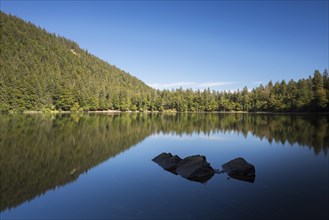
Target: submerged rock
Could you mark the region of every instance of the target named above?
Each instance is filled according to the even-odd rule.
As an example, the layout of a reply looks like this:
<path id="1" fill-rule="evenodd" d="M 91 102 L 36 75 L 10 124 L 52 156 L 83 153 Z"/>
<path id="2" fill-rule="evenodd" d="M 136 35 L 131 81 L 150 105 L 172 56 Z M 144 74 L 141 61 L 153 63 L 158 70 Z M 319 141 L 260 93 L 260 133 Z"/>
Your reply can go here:
<path id="1" fill-rule="evenodd" d="M 199 182 L 203 183 L 209 180 L 215 173 L 215 171 L 206 160 L 206 156 L 196 155 L 187 157 L 183 159 L 176 155 L 174 156 L 169 153 L 162 153 L 152 160 L 162 167 L 162 168 L 175 174 L 178 174 L 183 177 L 190 180 Z"/>
<path id="2" fill-rule="evenodd" d="M 234 159 L 222 165 L 223 170 L 232 178 L 253 183 L 255 180 L 255 167 L 251 164 L 247 162 L 247 161 L 240 157 L 235 159 Z"/>

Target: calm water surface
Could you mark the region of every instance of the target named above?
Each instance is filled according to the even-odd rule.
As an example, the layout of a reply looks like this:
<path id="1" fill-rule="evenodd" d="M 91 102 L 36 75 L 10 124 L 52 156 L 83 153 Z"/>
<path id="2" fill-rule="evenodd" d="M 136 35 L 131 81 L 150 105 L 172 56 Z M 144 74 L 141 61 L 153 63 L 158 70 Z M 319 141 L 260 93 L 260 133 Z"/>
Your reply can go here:
<path id="1" fill-rule="evenodd" d="M 129 218 L 152 219 L 329 219 L 329 197 L 328 186 L 329 158 L 328 154 L 329 142 L 329 116 L 293 115 L 212 114 L 123 114 L 115 115 L 101 114 L 61 115 L 0 115 L 0 129 L 1 219 L 125 219 Z M 206 183 L 193 182 L 166 171 L 151 160 L 161 152 L 168 152 L 183 157 L 199 154 L 206 156 L 208 162 L 216 169 L 221 169 L 221 165 L 237 157 L 242 157 L 256 167 L 256 178 L 254 183 L 228 178 L 227 174 L 216 174 Z"/>

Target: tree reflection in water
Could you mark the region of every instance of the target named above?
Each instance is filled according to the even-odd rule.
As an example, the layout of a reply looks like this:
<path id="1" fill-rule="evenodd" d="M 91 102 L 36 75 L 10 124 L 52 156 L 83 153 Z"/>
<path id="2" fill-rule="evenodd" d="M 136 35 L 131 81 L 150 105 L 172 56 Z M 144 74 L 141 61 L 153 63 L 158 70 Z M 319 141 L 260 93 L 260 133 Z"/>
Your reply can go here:
<path id="1" fill-rule="evenodd" d="M 166 134 L 173 133 L 178 135 L 199 133 L 210 134 L 214 132 L 234 132 L 246 136 L 250 134 L 261 139 L 267 139 L 270 143 L 277 142 L 295 144 L 312 149 L 316 155 L 321 153 L 327 154 L 329 143 L 328 115 L 281 115 L 259 114 L 180 114 L 153 114 L 135 113 L 127 114 L 123 113 L 118 115 L 98 114 L 12 115 L 0 115 L 0 172 L 1 176 L 0 211 L 11 208 L 42 194 L 49 190 L 76 180 L 78 176 L 102 162 L 122 152 L 135 145 L 150 135 L 162 133 Z"/>

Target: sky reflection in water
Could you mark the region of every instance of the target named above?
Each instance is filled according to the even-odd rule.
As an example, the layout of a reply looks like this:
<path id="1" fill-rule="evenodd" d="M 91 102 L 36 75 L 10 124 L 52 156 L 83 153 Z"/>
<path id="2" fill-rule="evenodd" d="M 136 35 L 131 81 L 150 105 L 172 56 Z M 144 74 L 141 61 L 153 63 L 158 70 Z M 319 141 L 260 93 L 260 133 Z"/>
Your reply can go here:
<path id="1" fill-rule="evenodd" d="M 35 115 L 0 116 L 1 158 L 1 219 L 24 218 L 155 218 L 178 218 L 201 219 L 207 218 L 244 219 L 309 218 L 328 219 L 328 191 L 328 116 L 253 115 L 239 114 L 181 114 L 175 115 L 153 114 L 122 114 L 118 115 L 57 115 L 53 116 Z M 257 178 L 253 184 L 233 179 L 223 174 L 216 174 L 205 184 L 193 182 L 165 171 L 151 160 L 161 152 L 168 152 L 184 157 L 197 154 L 204 155 L 213 168 L 220 169 L 221 165 L 237 157 L 242 157 L 255 166 Z"/>

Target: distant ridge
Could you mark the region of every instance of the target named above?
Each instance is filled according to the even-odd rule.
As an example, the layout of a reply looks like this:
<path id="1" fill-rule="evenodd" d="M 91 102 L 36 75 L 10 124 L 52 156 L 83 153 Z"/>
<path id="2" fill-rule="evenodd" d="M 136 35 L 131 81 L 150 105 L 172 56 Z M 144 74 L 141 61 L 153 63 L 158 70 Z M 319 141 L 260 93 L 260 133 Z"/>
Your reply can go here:
<path id="1" fill-rule="evenodd" d="M 0 111 L 4 112 L 13 111 L 36 110 L 93 110 L 120 109 L 122 102 L 127 102 L 127 99 L 132 97 L 139 100 L 154 90 L 138 79 L 110 64 L 92 55 L 85 50 L 81 49 L 78 44 L 63 37 L 59 37 L 17 17 L 0 12 L 1 35 L 0 42 L 1 47 L 0 58 L 0 63 L 1 67 L 0 74 Z"/>

